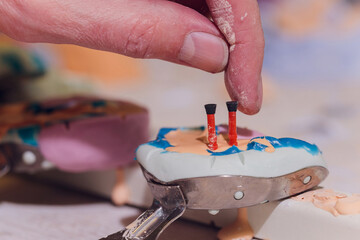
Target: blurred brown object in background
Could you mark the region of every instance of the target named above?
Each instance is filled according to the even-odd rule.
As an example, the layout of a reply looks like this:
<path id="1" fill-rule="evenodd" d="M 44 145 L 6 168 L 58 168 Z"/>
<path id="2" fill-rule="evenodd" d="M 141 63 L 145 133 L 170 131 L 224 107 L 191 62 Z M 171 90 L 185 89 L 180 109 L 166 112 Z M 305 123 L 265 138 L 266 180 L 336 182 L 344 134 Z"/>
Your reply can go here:
<path id="1" fill-rule="evenodd" d="M 75 73 L 84 75 L 92 78 L 92 80 L 100 82 L 106 85 L 112 85 L 116 83 L 123 83 L 130 84 L 141 80 L 144 74 L 144 70 L 139 60 L 120 55 L 120 54 L 113 53 L 90 49 L 73 45 L 54 45 L 54 49 L 59 55 L 64 68 Z"/>

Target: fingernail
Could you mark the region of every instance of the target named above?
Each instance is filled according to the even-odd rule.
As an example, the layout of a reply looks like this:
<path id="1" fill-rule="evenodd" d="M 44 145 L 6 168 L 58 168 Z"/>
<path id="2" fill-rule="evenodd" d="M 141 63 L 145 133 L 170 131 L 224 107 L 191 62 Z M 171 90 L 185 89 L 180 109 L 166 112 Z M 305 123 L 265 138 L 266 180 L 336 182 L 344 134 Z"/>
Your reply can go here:
<path id="1" fill-rule="evenodd" d="M 228 46 L 224 40 L 216 36 L 207 33 L 199 32 L 195 32 L 188 34 L 185 38 L 183 46 L 180 51 L 179 56 L 179 60 L 189 64 L 194 67 L 207 71 L 212 72 L 218 72 L 223 70 L 227 64 L 229 55 Z"/>

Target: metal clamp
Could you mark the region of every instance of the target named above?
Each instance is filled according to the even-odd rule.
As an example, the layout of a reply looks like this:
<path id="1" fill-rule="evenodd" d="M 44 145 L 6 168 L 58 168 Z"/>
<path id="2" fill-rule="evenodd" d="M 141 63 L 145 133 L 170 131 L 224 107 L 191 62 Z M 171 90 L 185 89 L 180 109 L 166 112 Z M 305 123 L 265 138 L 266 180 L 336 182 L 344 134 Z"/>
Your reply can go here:
<path id="1" fill-rule="evenodd" d="M 186 206 L 186 202 L 183 194 L 179 186 L 167 186 L 148 182 L 149 186 L 154 196 L 154 200 L 152 206 L 142 214 L 133 222 L 124 229 L 105 238 L 100 239 L 102 240 L 156 240 L 166 227 L 168 226 L 185 212 Z"/>

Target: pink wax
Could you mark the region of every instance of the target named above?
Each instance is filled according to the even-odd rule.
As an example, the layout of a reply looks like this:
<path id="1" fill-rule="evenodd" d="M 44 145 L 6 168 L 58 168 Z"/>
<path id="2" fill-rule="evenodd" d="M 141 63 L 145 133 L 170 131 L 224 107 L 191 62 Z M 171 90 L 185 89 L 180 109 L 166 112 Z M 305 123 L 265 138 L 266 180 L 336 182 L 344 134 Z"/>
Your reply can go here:
<path id="1" fill-rule="evenodd" d="M 107 169 L 124 166 L 134 162 L 135 151 L 137 146 L 148 141 L 148 130 L 149 120 L 147 110 L 130 113 L 124 116 L 110 115 L 92 117 L 71 121 L 67 124 L 62 123 L 43 127 L 39 135 L 39 147 L 45 158 L 53 163 L 60 169 L 67 171 L 75 172 L 97 170 Z"/>

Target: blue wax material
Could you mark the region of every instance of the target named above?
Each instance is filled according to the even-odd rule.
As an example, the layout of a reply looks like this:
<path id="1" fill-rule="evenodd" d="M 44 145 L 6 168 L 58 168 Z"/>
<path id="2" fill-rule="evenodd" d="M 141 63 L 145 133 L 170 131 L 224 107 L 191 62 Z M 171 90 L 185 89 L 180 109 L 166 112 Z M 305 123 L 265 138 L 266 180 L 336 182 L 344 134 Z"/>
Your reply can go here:
<path id="1" fill-rule="evenodd" d="M 37 54 L 31 53 L 30 56 L 32 58 L 33 62 L 36 67 L 37 73 L 39 75 L 45 74 L 46 70 L 46 65 L 45 63 Z"/>
<path id="2" fill-rule="evenodd" d="M 239 149 L 239 148 L 234 145 L 233 146 L 222 152 L 214 152 L 210 150 L 206 150 L 210 153 L 211 153 L 211 156 L 220 156 L 229 155 L 242 152 L 243 151 Z"/>
<path id="3" fill-rule="evenodd" d="M 311 144 L 305 141 L 293 138 L 276 138 L 268 136 L 264 136 L 262 137 L 257 137 L 252 139 L 252 140 L 257 139 L 264 139 L 268 140 L 275 149 L 285 147 L 289 147 L 306 150 L 307 152 L 313 155 L 316 155 L 322 152 L 319 149 L 315 144 Z M 250 142 L 247 146 L 247 150 L 256 150 L 263 151 L 268 147 L 264 145 L 256 142 Z"/>
<path id="4" fill-rule="evenodd" d="M 51 114 L 56 111 L 65 109 L 69 106 L 65 103 L 66 104 L 61 104 L 49 107 L 49 106 L 44 107 L 46 106 L 41 105 L 41 103 L 37 102 L 32 102 L 34 103 L 30 103 L 27 108 L 28 110 L 33 112 L 33 114 Z"/>
<path id="5" fill-rule="evenodd" d="M 45 74 L 46 68 L 45 64 L 42 60 L 38 55 L 34 53 L 30 53 L 26 51 L 20 50 L 11 47 L 9 48 L 3 49 L 0 55 L 0 65 L 4 66 L 10 70 L 10 74 L 15 77 L 19 77 L 23 76 L 28 77 L 36 77 Z"/>
<path id="6" fill-rule="evenodd" d="M 255 137 L 250 140 L 259 139 L 266 139 L 275 149 L 279 148 L 288 147 L 306 150 L 309 154 L 316 155 L 322 153 L 315 144 L 311 144 L 302 140 L 297 139 L 293 138 L 277 138 L 269 136 L 263 136 L 261 137 Z M 148 144 L 155 147 L 165 149 L 164 154 L 169 152 L 165 150 L 168 147 L 174 147 L 166 140 L 165 135 L 172 131 L 181 130 L 204 130 L 206 127 L 199 127 L 197 128 L 162 128 L 159 132 L 156 140 L 149 142 Z M 233 146 L 222 152 L 214 152 L 210 150 L 206 150 L 213 156 L 224 156 L 242 152 L 244 152 L 237 147 Z M 253 141 L 250 141 L 247 146 L 247 150 L 265 151 L 267 147 L 266 145 Z"/>
<path id="7" fill-rule="evenodd" d="M 97 100 L 95 101 L 94 101 L 91 103 L 94 108 L 101 107 L 105 107 L 107 104 L 107 102 L 103 100 Z"/>
<path id="8" fill-rule="evenodd" d="M 24 143 L 29 145 L 37 147 L 38 145 L 37 136 L 40 131 L 40 127 L 38 126 L 27 126 L 29 127 L 20 128 L 16 130 L 18 134 L 18 135 Z"/>
<path id="9" fill-rule="evenodd" d="M 165 135 L 170 132 L 173 131 L 177 130 L 179 128 L 161 128 L 158 134 L 157 139 L 148 143 L 148 144 L 158 148 L 161 148 L 165 150 L 168 147 L 174 147 L 165 139 Z"/>
<path id="10" fill-rule="evenodd" d="M 25 72 L 25 68 L 21 60 L 20 56 L 15 53 L 14 53 L 8 52 L 10 53 L 6 53 L 1 56 L 0 62 L 6 66 L 10 67 L 11 71 L 18 74 L 22 74 Z"/>
<path id="11" fill-rule="evenodd" d="M 27 110 L 32 112 L 32 113 L 36 115 L 39 114 L 51 114 L 57 111 L 60 111 L 68 109 L 73 107 L 74 106 L 70 104 L 73 102 L 67 102 L 52 106 L 44 106 L 40 104 L 42 103 L 37 102 L 33 102 L 28 105 Z M 107 107 L 107 102 L 103 100 L 97 100 L 90 103 L 93 108 L 103 107 Z M 87 113 L 82 113 L 82 116 L 89 117 L 96 117 L 106 115 L 105 113 L 99 112 L 101 113 L 93 112 L 95 113 L 89 112 L 85 112 Z M 73 117 L 76 118 L 80 116 L 78 116 Z M 72 119 L 68 119 L 66 120 L 70 120 Z"/>
<path id="12" fill-rule="evenodd" d="M 179 129 L 182 130 L 199 130 L 204 131 L 205 129 L 202 125 L 201 127 L 191 128 L 161 128 L 157 136 L 156 140 L 149 142 L 148 144 L 155 147 L 161 148 L 165 150 L 168 147 L 173 147 L 173 145 L 172 145 L 166 140 L 165 135 L 172 131 L 175 131 Z M 217 126 L 216 128 L 216 133 L 217 131 Z M 166 152 L 168 151 L 163 151 Z"/>
<path id="13" fill-rule="evenodd" d="M 165 135 L 170 132 L 173 131 L 175 131 L 180 128 L 161 128 L 157 136 L 156 140 L 151 141 L 147 143 L 144 143 L 159 148 L 164 149 L 163 153 L 169 153 L 165 149 L 169 147 L 173 147 L 173 145 L 172 145 L 165 139 Z M 135 152 L 137 152 L 138 148 L 145 144 L 139 145 Z M 136 158 L 136 156 L 134 160 L 138 160 Z"/>
<path id="14" fill-rule="evenodd" d="M 38 114 L 42 112 L 43 111 L 42 108 L 41 104 L 37 102 L 34 102 L 32 103 L 27 106 L 27 110 L 28 110 L 34 113 L 34 114 Z"/>

